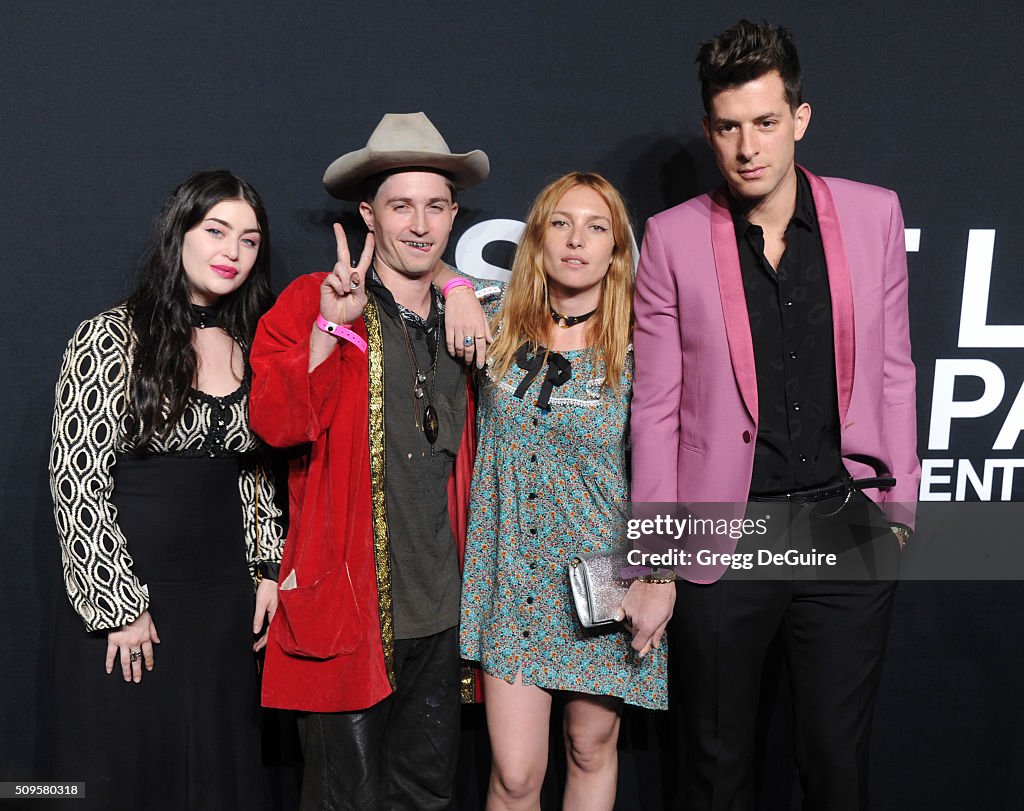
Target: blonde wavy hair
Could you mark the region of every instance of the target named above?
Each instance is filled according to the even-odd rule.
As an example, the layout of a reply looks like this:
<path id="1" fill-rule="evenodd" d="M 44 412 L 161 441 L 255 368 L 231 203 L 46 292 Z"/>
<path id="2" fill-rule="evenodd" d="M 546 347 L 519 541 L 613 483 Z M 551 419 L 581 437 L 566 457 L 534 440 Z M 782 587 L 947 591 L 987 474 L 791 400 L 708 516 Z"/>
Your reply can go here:
<path id="1" fill-rule="evenodd" d="M 605 384 L 617 393 L 631 335 L 633 318 L 633 242 L 627 209 L 621 196 L 612 184 L 599 174 L 587 172 L 571 172 L 552 182 L 539 193 L 530 210 L 523 235 L 516 251 L 510 279 L 501 308 L 491 326 L 494 334 L 492 378 L 500 381 L 515 361 L 516 352 L 523 343 L 529 343 L 534 349 L 547 346 L 553 324 L 548 296 L 548 282 L 543 263 L 544 240 L 552 214 L 565 193 L 580 186 L 592 189 L 604 200 L 611 213 L 611 230 L 614 246 L 609 269 L 603 281 L 600 303 L 594 316 L 589 319 L 586 327 L 588 344 L 605 366 Z"/>

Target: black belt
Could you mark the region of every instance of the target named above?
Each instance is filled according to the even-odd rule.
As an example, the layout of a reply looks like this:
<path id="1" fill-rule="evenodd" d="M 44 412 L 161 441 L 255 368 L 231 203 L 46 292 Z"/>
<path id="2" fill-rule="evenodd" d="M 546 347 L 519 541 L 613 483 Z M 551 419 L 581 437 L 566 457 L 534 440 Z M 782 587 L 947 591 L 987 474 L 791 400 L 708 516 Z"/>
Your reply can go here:
<path id="1" fill-rule="evenodd" d="M 836 498 L 848 498 L 853 492 L 876 488 L 890 488 L 896 485 L 896 479 L 892 477 L 873 477 L 861 479 L 849 479 L 815 488 L 799 489 L 783 493 L 760 496 L 751 495 L 749 500 L 758 502 L 771 501 L 788 501 L 800 503 L 821 501 Z"/>

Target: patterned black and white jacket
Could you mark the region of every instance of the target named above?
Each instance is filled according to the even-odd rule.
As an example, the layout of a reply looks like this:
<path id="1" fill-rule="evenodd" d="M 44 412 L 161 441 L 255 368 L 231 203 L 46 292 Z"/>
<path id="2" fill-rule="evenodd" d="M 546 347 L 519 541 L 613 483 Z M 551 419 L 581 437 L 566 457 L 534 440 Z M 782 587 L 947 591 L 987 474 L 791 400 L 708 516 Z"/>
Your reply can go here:
<path id="1" fill-rule="evenodd" d="M 89 631 L 112 629 L 131 622 L 150 606 L 147 586 L 133 574 L 131 558 L 110 499 L 113 489 L 112 471 L 119 455 L 134 451 L 124 432 L 132 335 L 126 307 L 122 304 L 81 323 L 68 345 L 57 384 L 49 469 L 56 524 L 61 544 L 65 584 L 70 601 Z M 236 393 L 217 398 L 195 390 L 179 423 L 152 444 L 147 453 L 199 456 L 240 455 L 239 483 L 246 546 L 251 572 L 259 561 L 280 562 L 284 541 L 280 510 L 275 506 L 273 477 L 265 467 L 259 441 L 248 428 L 246 383 Z"/>

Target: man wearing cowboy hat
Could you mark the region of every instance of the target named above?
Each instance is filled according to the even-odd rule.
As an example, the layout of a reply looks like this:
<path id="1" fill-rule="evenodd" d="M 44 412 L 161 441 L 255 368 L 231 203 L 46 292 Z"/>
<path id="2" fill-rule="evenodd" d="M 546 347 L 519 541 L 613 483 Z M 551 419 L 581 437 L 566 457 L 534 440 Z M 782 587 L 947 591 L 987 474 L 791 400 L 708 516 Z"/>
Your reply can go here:
<path id="1" fill-rule="evenodd" d="M 483 151 L 454 154 L 424 114 L 385 115 L 364 148 L 339 157 L 327 170 L 323 182 L 332 196 L 356 201 L 369 233 L 359 261 L 351 263 L 344 231 L 335 224 L 338 262 L 330 273 L 311 274 L 293 281 L 260 323 L 252 350 L 252 428 L 274 447 L 304 446 L 306 452 L 291 461 L 289 485 L 291 525 L 280 573 L 280 605 L 269 635 L 263 685 L 264 705 L 302 711 L 299 723 L 305 762 L 302 808 L 445 808 L 450 800 L 459 732 L 460 668 L 457 647 L 461 551 L 452 529 L 464 531 L 464 507 L 472 465 L 472 424 L 465 369 L 443 347 L 445 299 L 433 284 L 456 214 L 455 190 L 482 182 L 490 169 Z M 475 297 L 458 285 L 445 287 L 452 306 L 477 307 Z M 458 343 L 465 356 L 486 333 L 481 315 L 479 330 Z"/>

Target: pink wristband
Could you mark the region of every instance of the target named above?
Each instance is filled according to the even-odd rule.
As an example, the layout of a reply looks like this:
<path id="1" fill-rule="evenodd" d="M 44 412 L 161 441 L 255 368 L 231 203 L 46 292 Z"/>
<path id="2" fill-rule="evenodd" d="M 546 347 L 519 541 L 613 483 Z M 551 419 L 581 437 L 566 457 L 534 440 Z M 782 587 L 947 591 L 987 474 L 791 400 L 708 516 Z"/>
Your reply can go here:
<path id="1" fill-rule="evenodd" d="M 322 315 L 318 315 L 315 324 L 320 330 L 337 338 L 345 340 L 356 346 L 359 350 L 365 354 L 367 350 L 367 342 L 345 325 L 332 322 L 325 319 Z"/>
<path id="2" fill-rule="evenodd" d="M 461 286 L 465 286 L 470 288 L 474 288 L 474 284 L 467 279 L 460 277 L 456 277 L 445 284 L 442 290 L 442 295 L 446 300 L 450 292 L 454 289 Z"/>

